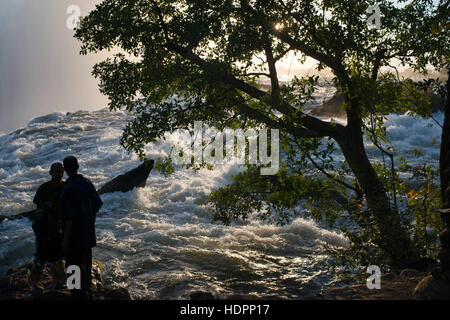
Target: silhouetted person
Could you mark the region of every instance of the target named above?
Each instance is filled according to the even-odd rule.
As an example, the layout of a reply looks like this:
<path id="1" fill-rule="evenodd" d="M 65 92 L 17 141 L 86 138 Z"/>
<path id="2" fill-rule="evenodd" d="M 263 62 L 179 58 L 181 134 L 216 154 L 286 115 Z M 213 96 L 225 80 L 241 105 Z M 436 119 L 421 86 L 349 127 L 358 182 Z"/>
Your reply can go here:
<path id="1" fill-rule="evenodd" d="M 59 200 L 64 183 L 62 179 L 64 174 L 63 164 L 59 163 L 52 163 L 49 173 L 53 179 L 43 184 L 38 188 L 33 201 L 37 206 L 37 218 L 32 227 L 36 237 L 36 255 L 33 265 L 30 279 L 33 286 L 38 286 L 42 278 L 43 268 L 46 262 L 50 262 L 53 279 L 53 285 L 56 287 L 65 283 L 65 275 L 63 257 L 63 252 L 61 243 L 62 237 L 60 228 L 61 224 L 59 218 Z"/>
<path id="2" fill-rule="evenodd" d="M 63 160 L 64 169 L 69 177 L 64 186 L 61 197 L 61 215 L 63 223 L 63 229 L 64 237 L 63 246 L 66 258 L 66 267 L 73 265 L 79 266 L 81 271 L 81 290 L 73 289 L 71 292 L 75 298 L 85 299 L 86 298 L 92 298 L 91 283 L 92 255 L 92 249 L 96 244 L 95 224 L 96 214 L 102 206 L 102 202 L 95 188 L 92 183 L 81 175 L 77 173 L 79 166 L 77 159 L 73 156 L 68 156 Z"/>

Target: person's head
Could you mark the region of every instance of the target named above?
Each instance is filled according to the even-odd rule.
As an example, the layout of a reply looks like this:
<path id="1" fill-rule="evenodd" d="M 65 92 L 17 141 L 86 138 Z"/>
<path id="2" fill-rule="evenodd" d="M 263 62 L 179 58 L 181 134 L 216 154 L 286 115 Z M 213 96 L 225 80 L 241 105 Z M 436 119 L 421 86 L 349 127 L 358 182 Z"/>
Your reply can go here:
<path id="1" fill-rule="evenodd" d="M 64 168 L 64 169 L 69 176 L 76 175 L 79 168 L 79 165 L 76 157 L 72 156 L 68 156 L 63 160 Z"/>
<path id="2" fill-rule="evenodd" d="M 51 165 L 49 173 L 52 177 L 52 181 L 58 183 L 60 183 L 61 182 L 64 175 L 64 171 L 63 164 L 56 162 Z"/>

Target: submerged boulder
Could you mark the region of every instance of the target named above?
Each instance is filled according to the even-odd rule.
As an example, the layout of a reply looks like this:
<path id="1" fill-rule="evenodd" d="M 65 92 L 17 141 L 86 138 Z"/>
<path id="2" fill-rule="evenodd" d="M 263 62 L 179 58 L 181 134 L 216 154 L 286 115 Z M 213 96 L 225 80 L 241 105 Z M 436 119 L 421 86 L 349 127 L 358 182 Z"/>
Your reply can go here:
<path id="1" fill-rule="evenodd" d="M 33 210 L 29 211 L 14 215 L 2 216 L 0 216 L 0 222 L 1 222 L 7 219 L 9 220 L 13 220 L 25 218 L 26 217 L 33 221 L 36 219 L 37 215 L 37 210 Z"/>
<path id="2" fill-rule="evenodd" d="M 125 192 L 131 190 L 136 187 L 145 187 L 147 179 L 152 169 L 154 164 L 154 160 L 149 160 L 145 159 L 143 163 L 138 167 L 130 171 L 118 176 L 101 187 L 98 191 L 99 194 L 109 193 L 118 191 Z"/>

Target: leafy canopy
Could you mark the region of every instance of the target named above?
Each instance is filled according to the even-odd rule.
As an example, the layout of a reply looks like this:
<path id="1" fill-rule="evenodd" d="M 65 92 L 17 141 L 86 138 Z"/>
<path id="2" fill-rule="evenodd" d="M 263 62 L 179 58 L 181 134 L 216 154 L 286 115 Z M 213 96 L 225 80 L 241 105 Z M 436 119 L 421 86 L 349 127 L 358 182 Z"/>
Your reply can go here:
<path id="1" fill-rule="evenodd" d="M 259 124 L 282 129 L 303 137 L 333 136 L 337 134 L 336 126 L 306 115 L 302 108 L 305 102 L 305 82 L 296 79 L 290 84 L 280 84 L 275 65 L 292 52 L 302 58 L 309 56 L 320 62 L 319 68 L 328 67 L 334 73 L 336 87 L 350 98 L 360 100 L 360 104 L 351 106 L 358 115 L 366 118 L 370 112 L 386 113 L 396 108 L 408 108 L 417 94 L 410 88 L 406 95 L 402 82 L 392 87 L 392 75 L 377 78 L 380 67 L 389 65 L 390 59 L 395 58 L 421 71 L 430 63 L 438 67 L 444 65 L 449 55 L 448 25 L 437 25 L 436 14 L 445 14 L 445 6 L 440 6 L 438 11 L 429 1 L 398 1 L 378 1 L 382 14 L 382 26 L 380 30 L 367 25 L 367 8 L 373 1 L 349 0 L 345 1 L 265 0 L 193 0 L 189 1 L 159 0 L 105 0 L 83 20 L 75 35 L 82 43 L 81 54 L 118 47 L 131 57 L 121 53 L 96 65 L 92 74 L 100 78 L 100 91 L 110 97 L 110 109 L 125 108 L 136 113 L 136 119 L 126 128 L 121 142 L 126 149 L 136 151 L 142 156 L 144 145 L 178 128 L 186 128 L 196 120 L 201 120 L 217 127 L 227 124 Z M 271 82 L 271 89 L 267 93 L 258 87 L 257 80 L 265 78 Z"/>
<path id="2" fill-rule="evenodd" d="M 424 94 L 412 81 L 399 78 L 392 64 L 394 59 L 425 74 L 430 66 L 438 70 L 448 65 L 450 54 L 448 27 L 449 8 L 445 1 L 434 2 L 426 0 L 377 1 L 382 13 L 381 28 L 377 29 L 366 24 L 369 15 L 366 11 L 373 1 L 352 0 L 105 0 L 83 19 L 75 35 L 81 42 L 81 54 L 119 47 L 123 52 L 96 65 L 92 73 L 100 79 L 100 90 L 109 97 L 111 110 L 124 108 L 136 115 L 124 130 L 121 143 L 127 150 L 136 152 L 143 158 L 145 145 L 152 142 L 177 129 L 191 129 L 195 120 L 217 128 L 278 128 L 285 158 L 277 175 L 263 178 L 253 166 L 236 177 L 230 185 L 211 194 L 204 202 L 214 205 L 215 218 L 228 223 L 237 218 L 246 218 L 256 210 L 262 218 L 276 217 L 282 224 L 290 219 L 288 212 L 297 206 L 300 199 L 306 199 L 315 217 L 320 218 L 324 215 L 328 222 L 334 223 L 344 211 L 353 212 L 353 218 L 362 228 L 362 236 L 349 234 L 358 254 L 377 247 L 387 248 L 382 230 L 374 230 L 374 220 L 380 226 L 391 223 L 384 216 L 364 215 L 368 208 L 364 198 L 373 181 L 381 181 L 395 203 L 398 192 L 406 192 L 396 181 L 393 152 L 386 135 L 384 124 L 386 115 L 395 111 L 408 111 L 424 117 L 430 113 Z M 311 101 L 318 83 L 318 77 L 295 78 L 288 83 L 279 81 L 277 65 L 292 53 L 302 60 L 309 56 L 319 62 L 317 69 L 330 68 L 335 88 L 345 96 L 346 125 L 320 119 L 304 112 L 305 103 Z M 385 173 L 389 171 L 387 164 L 373 166 L 372 178 L 362 183 L 358 162 L 334 164 L 335 140 L 341 145 L 347 137 L 362 136 L 363 131 L 383 154 L 391 157 L 392 173 L 390 180 Z M 350 146 L 346 155 L 366 160 L 365 150 L 357 150 Z M 166 158 L 158 163 L 160 170 L 174 171 Z M 261 80 L 270 82 L 270 89 L 266 90 L 260 85 Z M 417 202 L 411 201 L 411 206 L 417 208 Z M 381 72 L 383 66 L 390 70 Z"/>

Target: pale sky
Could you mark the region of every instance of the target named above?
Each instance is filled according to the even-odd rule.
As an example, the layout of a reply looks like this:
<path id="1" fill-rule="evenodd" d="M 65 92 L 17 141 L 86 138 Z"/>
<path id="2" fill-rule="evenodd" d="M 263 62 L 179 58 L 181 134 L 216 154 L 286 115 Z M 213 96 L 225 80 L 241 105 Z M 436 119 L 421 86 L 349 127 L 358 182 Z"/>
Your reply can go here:
<path id="1" fill-rule="evenodd" d="M 0 133 L 6 133 L 26 125 L 28 121 L 35 117 L 58 111 L 65 112 L 71 112 L 79 110 L 97 110 L 107 107 L 108 99 L 99 92 L 98 85 L 98 80 L 91 75 L 93 65 L 105 58 L 107 54 L 80 56 L 79 51 L 79 43 L 73 36 L 73 31 L 67 28 L 66 23 L 72 14 L 66 12 L 70 5 L 80 6 L 82 16 L 88 14 L 100 0 L 0 0 Z M 292 75 L 298 72 L 299 65 L 294 57 L 290 58 L 285 63 L 280 65 L 280 75 Z"/>
<path id="2" fill-rule="evenodd" d="M 0 132 L 5 133 L 26 125 L 31 118 L 57 111 L 95 110 L 106 107 L 108 101 L 106 97 L 101 95 L 98 89 L 98 81 L 91 75 L 92 67 L 97 61 L 103 60 L 104 56 L 97 56 L 93 55 L 83 56 L 79 55 L 79 43 L 73 36 L 73 30 L 67 29 L 66 22 L 71 15 L 65 12 L 70 5 L 79 5 L 82 15 L 86 15 L 100 1 L 82 0 L 0 0 Z"/>
<path id="3" fill-rule="evenodd" d="M 102 54 L 82 56 L 79 53 L 79 43 L 73 36 L 73 30 L 67 28 L 66 24 L 71 15 L 67 10 L 69 6 L 76 5 L 80 7 L 82 16 L 86 15 L 102 0 L 0 0 L 0 133 L 5 133 L 26 125 L 28 121 L 35 117 L 58 111 L 65 112 L 71 112 L 79 110 L 97 110 L 107 107 L 108 99 L 99 92 L 98 81 L 91 74 L 93 65 L 97 62 L 104 60 L 108 54 Z M 310 73 L 314 70 L 312 60 L 308 60 L 305 65 L 301 65 L 293 54 L 277 66 L 281 81 L 294 75 Z"/>

